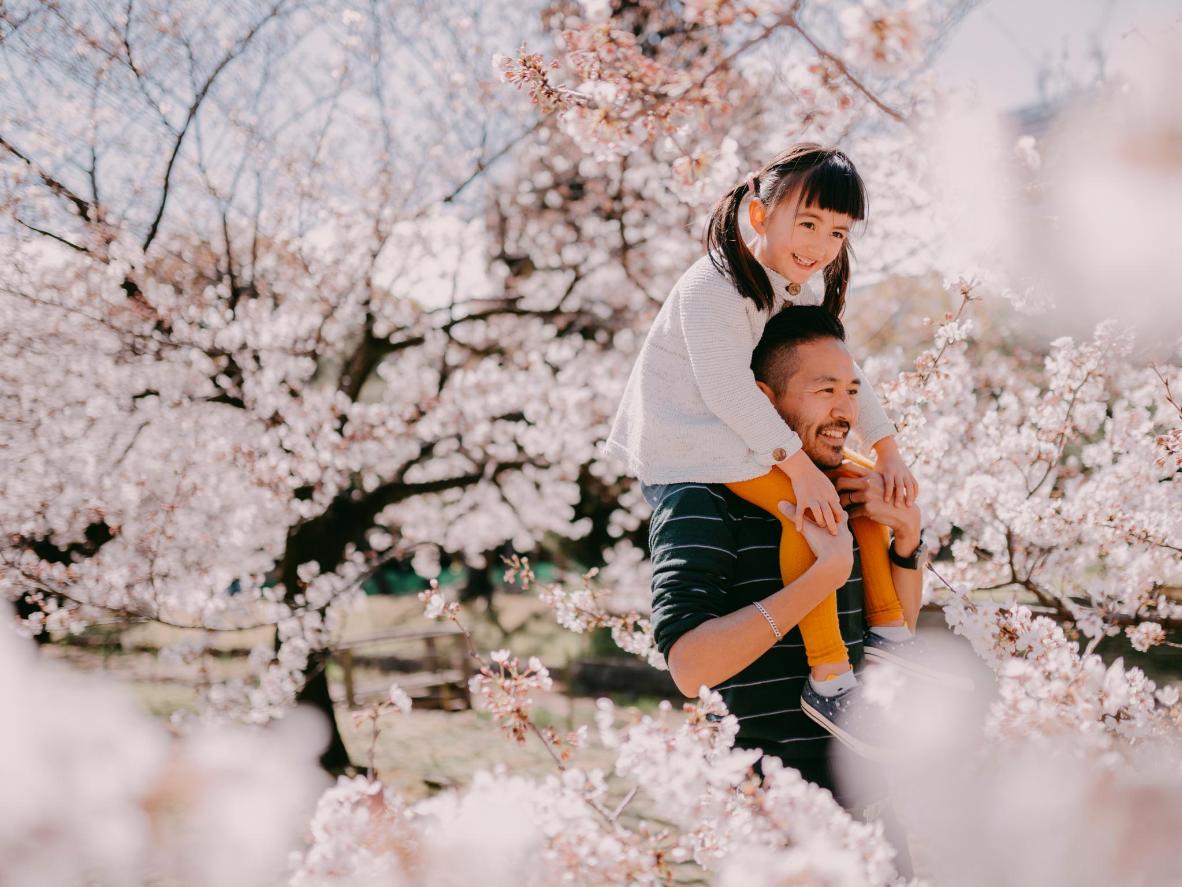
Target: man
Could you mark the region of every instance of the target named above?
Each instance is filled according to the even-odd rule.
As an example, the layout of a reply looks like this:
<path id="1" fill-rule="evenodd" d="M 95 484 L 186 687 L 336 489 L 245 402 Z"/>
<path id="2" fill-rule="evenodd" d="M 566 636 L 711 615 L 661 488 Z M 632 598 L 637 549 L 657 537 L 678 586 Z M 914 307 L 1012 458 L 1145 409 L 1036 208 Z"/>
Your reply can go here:
<path id="1" fill-rule="evenodd" d="M 694 697 L 702 685 L 718 690 L 740 726 L 735 746 L 762 749 L 843 800 L 830 768 L 830 734 L 801 711 L 801 690 L 810 673 L 797 622 L 836 588 L 842 636 L 855 669 L 862 661 L 866 626 L 862 609 L 861 574 L 855 542 L 845 519 L 835 534 L 806 520 L 803 533 L 817 560 L 798 578 L 784 587 L 778 557 L 781 522 L 719 485 L 690 483 L 645 488 L 654 511 L 649 528 L 653 575 L 653 620 L 655 640 L 680 691 Z M 841 466 L 846 436 L 857 418 L 858 381 L 839 320 L 817 306 L 793 306 L 782 311 L 769 322 L 754 355 L 752 368 L 759 386 L 801 440 L 805 453 L 823 470 Z M 918 567 L 921 515 L 914 503 L 904 508 L 885 501 L 880 476 L 847 464 L 856 477 L 839 478 L 835 484 L 848 513 L 865 515 L 893 531 L 891 575 L 909 628 L 914 630 L 923 585 Z M 783 635 L 777 641 L 772 622 Z"/>

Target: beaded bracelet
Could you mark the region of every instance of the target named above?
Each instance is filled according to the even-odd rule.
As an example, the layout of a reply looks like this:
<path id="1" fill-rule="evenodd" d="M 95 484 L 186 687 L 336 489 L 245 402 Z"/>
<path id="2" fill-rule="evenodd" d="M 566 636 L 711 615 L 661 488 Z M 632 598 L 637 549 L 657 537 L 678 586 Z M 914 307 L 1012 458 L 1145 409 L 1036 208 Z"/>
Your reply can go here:
<path id="1" fill-rule="evenodd" d="M 768 623 L 777 641 L 782 640 L 782 634 L 771 615 L 763 605 L 758 601 L 753 604 L 758 611 L 762 614 Z"/>

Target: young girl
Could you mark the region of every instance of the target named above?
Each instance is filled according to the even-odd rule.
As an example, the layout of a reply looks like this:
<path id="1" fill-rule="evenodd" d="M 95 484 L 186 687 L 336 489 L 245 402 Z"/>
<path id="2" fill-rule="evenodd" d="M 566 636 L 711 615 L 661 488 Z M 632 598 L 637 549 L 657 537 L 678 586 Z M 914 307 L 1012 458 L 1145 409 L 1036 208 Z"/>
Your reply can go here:
<path id="1" fill-rule="evenodd" d="M 752 353 L 769 318 L 788 304 L 820 304 L 838 317 L 843 310 L 850 269 L 849 226 L 865 217 L 866 199 L 862 179 L 845 153 L 811 144 L 797 144 L 730 191 L 714 208 L 706 232 L 707 255 L 694 264 L 677 283 L 656 319 L 630 377 L 606 446 L 625 460 L 644 488 L 680 482 L 721 483 L 778 518 L 783 523 L 780 562 L 785 585 L 797 578 L 813 560 L 800 532 L 807 511 L 815 522 L 835 533 L 842 509 L 834 485 L 801 449 L 801 442 L 756 385 L 751 369 Z M 856 683 L 839 630 L 836 591 L 799 622 L 811 673 L 801 708 L 841 738 L 830 717 L 814 713 L 818 696 L 834 702 L 833 712 Z M 860 544 L 868 620 L 879 649 L 911 639 L 890 576 L 884 528 L 864 519 L 850 523 Z M 894 429 L 868 384 L 860 386 L 858 434 L 878 454 L 873 468 L 883 476 L 886 497 L 904 506 L 919 493 L 892 437 Z M 738 213 L 749 196 L 748 215 L 756 236 L 748 246 L 740 234 Z M 796 502 L 796 518 L 788 520 L 776 506 L 783 500 Z M 819 273 L 824 279 L 824 294 L 804 286 Z"/>

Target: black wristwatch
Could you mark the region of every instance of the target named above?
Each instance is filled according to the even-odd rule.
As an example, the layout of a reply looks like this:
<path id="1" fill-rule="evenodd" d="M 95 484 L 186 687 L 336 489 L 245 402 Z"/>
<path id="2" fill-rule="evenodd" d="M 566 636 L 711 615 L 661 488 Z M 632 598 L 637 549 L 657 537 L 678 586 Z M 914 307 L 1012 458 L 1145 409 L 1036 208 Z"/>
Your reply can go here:
<path id="1" fill-rule="evenodd" d="M 915 570 L 919 568 L 919 564 L 920 558 L 926 548 L 921 536 L 919 544 L 911 555 L 907 557 L 900 556 L 895 549 L 895 545 L 893 539 L 888 549 L 888 554 L 892 563 L 904 569 Z"/>

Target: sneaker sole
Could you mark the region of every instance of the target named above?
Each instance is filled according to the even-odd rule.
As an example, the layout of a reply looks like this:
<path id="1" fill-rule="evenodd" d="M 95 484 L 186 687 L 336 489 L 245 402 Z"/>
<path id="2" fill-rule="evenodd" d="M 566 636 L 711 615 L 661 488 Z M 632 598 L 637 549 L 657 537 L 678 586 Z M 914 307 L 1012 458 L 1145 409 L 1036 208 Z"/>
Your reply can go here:
<path id="1" fill-rule="evenodd" d="M 864 651 L 864 659 L 892 665 L 910 674 L 952 689 L 970 691 L 974 689 L 975 685 L 971 680 L 926 668 L 907 658 L 896 656 L 882 649 L 868 646 Z"/>
<path id="2" fill-rule="evenodd" d="M 804 714 L 818 724 L 840 742 L 857 754 L 872 761 L 884 763 L 889 762 L 893 757 L 890 752 L 883 748 L 870 745 L 860 740 L 843 730 L 819 711 L 810 705 L 807 700 L 801 699 L 801 709 Z"/>

